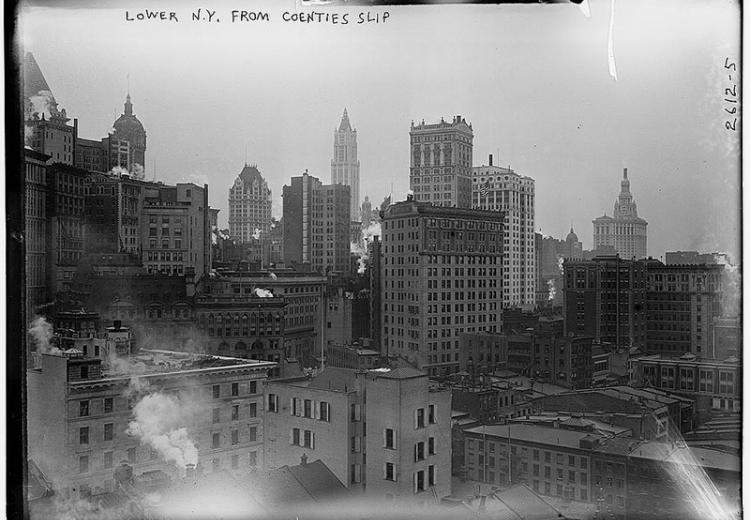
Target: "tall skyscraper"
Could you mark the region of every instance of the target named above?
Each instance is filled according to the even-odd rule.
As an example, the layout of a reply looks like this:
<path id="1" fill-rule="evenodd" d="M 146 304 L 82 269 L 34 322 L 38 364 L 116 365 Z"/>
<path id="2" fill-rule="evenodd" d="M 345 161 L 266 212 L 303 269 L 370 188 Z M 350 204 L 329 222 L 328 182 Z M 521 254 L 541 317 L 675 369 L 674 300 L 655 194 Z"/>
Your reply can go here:
<path id="1" fill-rule="evenodd" d="M 490 154 L 489 165 L 473 167 L 473 182 L 472 199 L 474 208 L 493 211 L 502 211 L 504 215 L 504 239 L 505 247 L 503 261 L 503 307 L 534 307 L 536 302 L 536 267 L 534 214 L 535 182 L 532 178 L 520 175 L 509 168 L 494 166 Z"/>
<path id="2" fill-rule="evenodd" d="M 357 219 L 360 211 L 359 200 L 359 170 L 360 164 L 357 158 L 357 131 L 351 127 L 346 108 L 343 115 L 338 129 L 334 131 L 334 154 L 331 163 L 331 184 L 340 184 L 350 186 L 351 196 L 350 211 L 351 219 Z"/>
<path id="3" fill-rule="evenodd" d="M 229 190 L 229 231 L 231 239 L 241 242 L 250 242 L 251 238 L 259 238 L 259 233 L 266 235 L 270 232 L 272 217 L 271 191 L 268 187 L 267 183 L 255 165 L 250 166 L 246 164 Z"/>
<path id="4" fill-rule="evenodd" d="M 613 218 L 605 215 L 593 220 L 593 235 L 594 249 L 604 246 L 612 246 L 621 257 L 629 259 L 633 258 L 638 259 L 647 257 L 647 221 L 642 218 L 638 217 L 636 204 L 630 191 L 630 182 L 625 168 L 623 174 L 623 178 L 621 182 L 621 191 L 615 204 Z"/>
<path id="5" fill-rule="evenodd" d="M 381 303 L 382 307 L 382 352 L 403 357 L 432 376 L 459 372 L 459 335 L 464 332 L 499 332 L 502 297 L 501 279 L 503 248 L 503 212 L 460 208 L 448 208 L 411 200 L 390 205 L 385 211 L 383 222 Z"/>
<path id="6" fill-rule="evenodd" d="M 308 264 L 313 270 L 321 273 L 336 272 L 345 273 L 350 271 L 350 187 L 337 184 L 324 186 L 317 177 L 310 176 L 306 170 L 302 176 L 292 177 L 290 185 L 283 186 L 283 256 L 285 264 Z"/>
<path id="7" fill-rule="evenodd" d="M 423 120 L 418 126 L 412 123 L 410 132 L 411 150 L 410 187 L 414 194 L 415 200 L 431 202 L 435 205 L 464 208 L 471 208 L 472 196 L 473 129 L 462 116 L 456 115 L 450 124 L 443 120 L 435 124 L 425 124 Z"/>

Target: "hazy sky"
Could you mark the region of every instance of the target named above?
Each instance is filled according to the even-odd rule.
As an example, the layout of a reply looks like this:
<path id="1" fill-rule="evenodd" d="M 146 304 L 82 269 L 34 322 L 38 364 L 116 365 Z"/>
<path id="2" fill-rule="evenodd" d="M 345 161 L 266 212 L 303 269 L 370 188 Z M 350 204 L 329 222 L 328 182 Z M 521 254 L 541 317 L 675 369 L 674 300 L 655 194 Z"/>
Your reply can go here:
<path id="1" fill-rule="evenodd" d="M 617 80 L 609 74 L 607 47 L 611 1 L 592 1 L 588 19 L 575 4 L 499 6 L 442 5 L 369 8 L 371 14 L 390 12 L 386 23 L 357 24 L 358 14 L 369 7 L 303 7 L 292 1 L 246 1 L 234 3 L 148 2 L 150 9 L 175 10 L 180 22 L 125 21 L 139 11 L 138 2 L 106 2 L 107 8 L 88 8 L 82 0 L 63 8 L 34 7 L 21 10 L 20 28 L 25 49 L 33 52 L 60 106 L 79 119 L 80 137 L 103 138 L 123 109 L 128 73 L 134 111 L 148 132 L 146 175 L 168 183 L 188 181 L 209 183 L 211 205 L 220 208 L 220 225 L 227 223 L 227 191 L 245 162 L 256 164 L 272 188 L 275 216 L 281 213 L 281 186 L 305 170 L 329 183 L 334 131 L 345 106 L 358 133 L 361 194 L 378 203 L 393 190 L 394 200 L 403 199 L 409 186 L 409 128 L 412 120 L 431 122 L 461 114 L 474 126 L 474 165 L 487 164 L 487 155 L 536 180 L 536 229 L 563 239 L 572 223 L 585 248 L 591 248 L 593 218 L 613 211 L 623 167 L 627 167 L 640 216 L 648 220 L 649 254 L 657 257 L 672 249 L 725 250 L 738 259 L 740 182 L 738 133 L 727 131 L 724 88 L 731 87 L 724 58 L 739 62 L 740 4 L 731 0 L 617 1 L 612 32 Z M 349 24 L 283 22 L 283 12 L 349 13 Z M 231 9 L 265 10 L 271 21 L 231 23 Z M 191 10 L 209 5 L 220 22 L 191 22 Z"/>

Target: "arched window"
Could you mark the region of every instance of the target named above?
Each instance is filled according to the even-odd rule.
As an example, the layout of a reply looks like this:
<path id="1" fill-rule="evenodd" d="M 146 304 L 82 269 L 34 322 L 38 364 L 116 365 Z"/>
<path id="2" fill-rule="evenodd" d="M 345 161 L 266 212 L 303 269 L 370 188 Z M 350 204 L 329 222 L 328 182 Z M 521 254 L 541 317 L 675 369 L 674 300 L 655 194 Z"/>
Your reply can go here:
<path id="1" fill-rule="evenodd" d="M 243 336 L 247 336 L 249 331 L 248 326 L 248 316 L 247 314 L 243 314 L 241 318 L 241 335 Z"/>

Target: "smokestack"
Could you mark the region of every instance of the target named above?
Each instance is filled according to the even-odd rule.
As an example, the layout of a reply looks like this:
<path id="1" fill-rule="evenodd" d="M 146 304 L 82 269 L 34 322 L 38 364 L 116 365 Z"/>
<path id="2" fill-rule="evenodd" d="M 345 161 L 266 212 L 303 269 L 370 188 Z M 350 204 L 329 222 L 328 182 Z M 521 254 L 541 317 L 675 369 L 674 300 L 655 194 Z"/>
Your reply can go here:
<path id="1" fill-rule="evenodd" d="M 491 154 L 489 154 L 489 166 L 492 166 L 493 164 L 493 155 Z"/>
<path id="2" fill-rule="evenodd" d="M 196 469 L 194 464 L 190 463 L 186 465 L 186 479 L 190 479 L 195 480 L 196 478 Z"/>
<path id="3" fill-rule="evenodd" d="M 627 168 L 624 168 L 623 172 L 624 176 L 624 179 L 627 179 Z"/>
<path id="4" fill-rule="evenodd" d="M 114 320 L 114 329 L 118 331 L 119 331 L 122 325 L 122 321 L 120 320 Z"/>

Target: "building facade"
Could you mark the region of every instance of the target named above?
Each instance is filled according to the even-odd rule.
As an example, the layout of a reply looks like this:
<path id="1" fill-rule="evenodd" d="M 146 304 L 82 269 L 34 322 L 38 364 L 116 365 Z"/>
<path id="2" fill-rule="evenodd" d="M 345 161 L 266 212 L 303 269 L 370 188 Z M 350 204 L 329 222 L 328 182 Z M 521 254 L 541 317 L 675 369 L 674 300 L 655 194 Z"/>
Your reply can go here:
<path id="1" fill-rule="evenodd" d="M 310 176 L 306 172 L 301 176 L 291 178 L 291 184 L 283 188 L 283 206 L 284 236 L 283 247 L 284 263 L 289 266 L 304 265 L 321 274 L 350 272 L 350 187 L 338 184 L 324 185 L 317 178 Z"/>
<path id="2" fill-rule="evenodd" d="M 655 260 L 648 260 L 647 265 L 647 291 L 646 312 L 647 316 L 646 349 L 647 353 L 679 356 L 687 352 L 702 357 L 713 358 L 717 357 L 714 345 L 714 322 L 722 315 L 722 280 L 724 265 L 665 265 Z"/>
<path id="3" fill-rule="evenodd" d="M 142 262 L 147 271 L 167 274 L 184 275 L 188 268 L 192 268 L 196 277 L 206 274 L 211 268 L 211 234 L 208 201 L 208 184 L 202 187 L 189 183 L 179 183 L 175 186 L 162 185 L 146 188 L 144 192 L 144 205 L 141 217 L 141 232 L 143 245 L 141 253 Z"/>
<path id="4" fill-rule="evenodd" d="M 123 460 L 138 472 L 158 471 L 177 477 L 185 474 L 185 462 L 195 464 L 207 472 L 229 471 L 239 477 L 263 465 L 264 380 L 273 363 L 223 358 L 211 358 L 162 351 L 138 354 L 137 361 L 144 367 L 137 374 L 116 372 L 103 366 L 101 359 L 74 354 L 43 354 L 39 368 L 27 370 L 29 454 L 63 498 L 85 498 L 91 494 L 115 489 L 114 472 Z M 179 410 L 181 420 L 175 424 L 164 418 L 164 434 L 182 427 L 185 443 L 179 444 L 180 455 L 168 455 L 144 437 L 127 433 L 129 425 L 138 418 L 134 414 L 143 399 L 163 399 L 170 414 Z M 130 379 L 137 379 L 140 384 L 134 387 Z"/>
<path id="5" fill-rule="evenodd" d="M 386 354 L 402 356 L 432 376 L 460 371 L 460 348 L 459 335 L 464 332 L 499 331 L 502 300 L 502 288 L 503 214 L 499 212 L 434 206 L 430 203 L 408 200 L 389 206 L 385 211 L 382 226 L 383 237 L 382 306 L 382 341 Z"/>
<path id="6" fill-rule="evenodd" d="M 268 411 L 266 421 L 266 457 L 272 469 L 296 463 L 302 457 L 322 460 L 346 487 L 363 491 L 365 482 L 364 460 L 365 390 L 365 372 L 329 367 L 312 379 L 268 381 L 267 387 Z"/>
<path id="7" fill-rule="evenodd" d="M 245 165 L 232 186 L 229 190 L 229 237 L 242 243 L 249 242 L 253 239 L 259 240 L 263 237 L 267 237 L 271 229 L 272 214 L 271 191 L 256 166 Z"/>
<path id="8" fill-rule="evenodd" d="M 425 124 L 423 120 L 418 126 L 412 122 L 410 133 L 411 160 L 410 175 L 410 187 L 416 200 L 430 202 L 438 206 L 470 208 L 472 203 L 473 129 L 461 115 L 454 117 L 451 123 L 442 120 L 434 124 Z"/>
<path id="9" fill-rule="evenodd" d="M 492 165 L 492 156 L 490 155 L 489 166 L 473 167 L 472 206 L 476 209 L 504 212 L 504 219 L 503 294 L 503 307 L 520 307 L 533 308 L 536 303 L 536 264 L 534 215 L 535 211 L 534 179 L 520 175 L 510 169 Z"/>
<path id="10" fill-rule="evenodd" d="M 52 294 L 65 289 L 77 267 L 85 251 L 85 233 L 84 216 L 86 171 L 61 163 L 54 163 L 47 167 L 47 205 L 46 209 L 47 225 L 46 257 L 47 261 L 47 287 Z"/>
<path id="11" fill-rule="evenodd" d="M 398 368 L 393 370 L 380 372 L 367 382 L 366 421 L 366 434 L 364 442 L 366 450 L 366 478 L 368 495 L 381 500 L 431 503 L 451 494 L 451 390 L 431 383 L 425 373 L 411 368 Z"/>
<path id="12" fill-rule="evenodd" d="M 611 343 L 618 347 L 627 346 L 644 347 L 646 342 L 646 263 L 641 261 L 627 260 L 615 257 L 597 257 L 591 260 L 573 260 L 564 262 L 564 303 L 565 333 L 595 337 L 595 341 Z"/>
<path id="13" fill-rule="evenodd" d="M 49 301 L 47 273 L 47 199 L 48 195 L 47 184 L 47 163 L 49 156 L 26 149 L 24 153 L 25 191 L 25 233 L 24 242 L 26 250 L 25 261 L 25 270 L 26 278 L 25 282 L 26 300 L 25 306 L 26 320 L 31 321 L 36 313 Z"/>
<path id="14" fill-rule="evenodd" d="M 618 199 L 615 203 L 613 217 L 604 216 L 593 219 L 593 239 L 594 249 L 606 246 L 612 246 L 618 255 L 626 259 L 639 259 L 647 257 L 647 221 L 642 218 L 638 217 L 637 207 L 630 191 L 630 183 L 627 172 L 625 167 L 623 174 L 623 178 L 621 182 L 621 190 Z"/>
<path id="15" fill-rule="evenodd" d="M 350 219 L 357 220 L 360 216 L 359 194 L 360 190 L 360 163 L 357 157 L 357 130 L 352 128 L 345 108 L 338 129 L 334 131 L 334 142 L 333 157 L 331 161 L 331 184 L 342 184 L 350 187 L 351 200 L 350 205 Z"/>
<path id="16" fill-rule="evenodd" d="M 712 359 L 701 359 L 689 353 L 678 358 L 668 358 L 657 355 L 639 357 L 630 360 L 633 385 L 652 387 L 686 396 L 694 400 L 697 412 L 701 421 L 713 414 L 730 412 L 737 413 L 741 412 L 742 389 L 742 377 L 741 364 L 735 356 L 724 360 Z"/>

